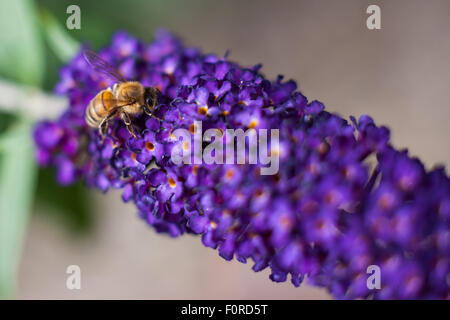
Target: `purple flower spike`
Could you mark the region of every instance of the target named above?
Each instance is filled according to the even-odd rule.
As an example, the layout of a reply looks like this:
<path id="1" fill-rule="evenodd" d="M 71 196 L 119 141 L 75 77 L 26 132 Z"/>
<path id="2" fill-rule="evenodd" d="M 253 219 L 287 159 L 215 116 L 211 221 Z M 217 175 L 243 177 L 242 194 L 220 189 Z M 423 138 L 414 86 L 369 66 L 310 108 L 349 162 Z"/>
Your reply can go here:
<path id="1" fill-rule="evenodd" d="M 197 49 L 186 47 L 174 35 L 160 29 L 148 46 L 122 31 L 115 35 L 110 46 L 103 49 L 99 54 L 129 78 L 160 89 L 154 113 L 161 121 L 142 113 L 132 119 L 138 138 L 132 137 L 120 119 L 112 119 L 105 139 L 85 124 L 84 111 L 93 94 L 111 84 L 87 64 L 80 52 L 62 71 L 55 91 L 68 97 L 71 104 L 58 120 L 38 122 L 34 131 L 38 163 L 55 167 L 58 182 L 64 186 L 82 178 L 88 186 L 107 192 L 111 187 L 122 189 L 122 198 L 135 204 L 140 217 L 157 231 L 175 237 L 188 233 L 199 234 L 204 245 L 217 250 L 226 261 L 234 258 L 243 263 L 253 259 L 252 269 L 257 272 L 269 267 L 272 281 L 282 282 L 288 279 L 297 287 L 304 281 L 325 288 L 337 298 L 414 299 L 450 299 L 450 180 L 443 167 L 427 171 L 419 160 L 410 157 L 406 151 L 395 150 L 390 143 L 390 131 L 385 127 L 378 127 L 368 115 L 348 120 L 326 111 L 322 102 L 308 100 L 297 88 L 295 81 L 284 81 L 281 76 L 274 81 L 267 80 L 259 71 L 261 67 L 244 68 L 225 57 L 204 54 Z M 193 134 L 198 129 L 194 121 L 202 120 L 201 134 L 213 127 L 224 133 L 227 129 L 279 129 L 279 147 L 267 149 L 267 153 L 279 157 L 279 170 L 273 175 L 262 175 L 262 164 L 174 163 L 171 156 L 177 142 L 174 131 L 181 128 Z M 380 269 L 379 289 L 368 286 L 369 270 L 374 266 Z"/>

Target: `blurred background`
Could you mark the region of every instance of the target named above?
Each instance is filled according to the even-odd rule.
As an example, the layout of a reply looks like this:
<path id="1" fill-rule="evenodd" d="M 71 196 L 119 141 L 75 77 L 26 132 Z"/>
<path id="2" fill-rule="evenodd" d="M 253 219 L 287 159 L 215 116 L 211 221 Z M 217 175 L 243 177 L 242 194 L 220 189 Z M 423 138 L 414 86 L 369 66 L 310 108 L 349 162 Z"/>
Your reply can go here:
<path id="1" fill-rule="evenodd" d="M 391 127 L 394 146 L 409 149 L 412 155 L 420 157 L 428 169 L 438 164 L 449 165 L 450 101 L 450 2 L 446 0 L 407 0 L 385 1 L 368 0 L 252 1 L 164 0 L 142 1 L 60 1 L 2 0 L 0 6 L 0 80 L 15 85 L 26 85 L 50 94 L 58 78 L 58 70 L 76 49 L 79 43 L 90 43 L 96 50 L 106 45 L 115 31 L 124 29 L 148 43 L 157 27 L 163 26 L 176 33 L 189 44 L 220 55 L 231 49 L 230 58 L 244 65 L 264 64 L 263 72 L 272 79 L 280 73 L 297 81 L 300 89 L 308 98 L 321 100 L 328 110 L 344 116 L 370 114 L 376 122 Z M 177 239 L 157 234 L 138 218 L 133 205 L 123 204 L 117 191 L 105 195 L 85 189 L 81 184 L 67 188 L 55 187 L 51 171 L 35 169 L 29 130 L 36 118 L 29 115 L 26 104 L 5 110 L 7 104 L 0 98 L 0 297 L 26 299 L 288 299 L 330 299 L 326 291 L 305 285 L 295 289 L 290 283 L 273 283 L 268 278 L 269 271 L 254 273 L 248 265 L 222 260 L 216 251 L 203 247 L 199 238 L 187 235 Z M 66 267 L 75 264 L 81 267 L 81 290 L 66 290 Z M 81 10 L 81 30 L 66 30 L 67 6 L 77 4 Z M 372 3 L 381 7 L 381 30 L 367 30 L 367 8 Z M 0 85 L 0 97 L 6 96 L 6 89 Z"/>

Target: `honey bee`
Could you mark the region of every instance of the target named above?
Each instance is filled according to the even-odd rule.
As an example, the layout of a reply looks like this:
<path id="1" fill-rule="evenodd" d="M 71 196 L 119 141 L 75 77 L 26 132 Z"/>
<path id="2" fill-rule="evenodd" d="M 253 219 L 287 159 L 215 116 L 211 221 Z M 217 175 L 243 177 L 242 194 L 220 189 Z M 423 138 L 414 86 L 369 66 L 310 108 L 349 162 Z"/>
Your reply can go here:
<path id="1" fill-rule="evenodd" d="M 97 128 L 103 138 L 107 132 L 109 120 L 118 115 L 124 122 L 129 132 L 136 138 L 131 121 L 133 117 L 144 112 L 148 115 L 161 120 L 153 115 L 153 111 L 157 103 L 157 97 L 159 90 L 152 87 L 144 87 L 139 81 L 128 81 L 112 66 L 94 52 L 85 49 L 84 56 L 88 63 L 96 70 L 117 81 L 112 88 L 108 88 L 99 92 L 89 103 L 85 111 L 85 120 L 90 127 Z"/>

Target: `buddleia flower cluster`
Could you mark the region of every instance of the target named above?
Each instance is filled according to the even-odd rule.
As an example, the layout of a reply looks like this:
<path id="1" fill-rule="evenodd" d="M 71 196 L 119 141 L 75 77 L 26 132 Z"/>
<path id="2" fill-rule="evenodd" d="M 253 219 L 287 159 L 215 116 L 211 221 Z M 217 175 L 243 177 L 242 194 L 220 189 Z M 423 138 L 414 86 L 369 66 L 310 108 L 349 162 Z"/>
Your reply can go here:
<path id="1" fill-rule="evenodd" d="M 388 128 L 376 125 L 370 116 L 346 119 L 326 111 L 319 101 L 309 101 L 297 88 L 296 82 L 283 80 L 282 75 L 271 82 L 260 72 L 261 65 L 243 67 L 224 56 L 205 54 L 198 49 L 184 46 L 182 42 L 168 31 L 159 30 L 150 44 L 145 44 L 124 32 L 117 33 L 109 45 L 98 54 L 120 71 L 124 77 L 160 89 L 154 118 L 144 114 L 133 119 L 136 138 L 129 133 L 121 119 L 112 119 L 105 137 L 87 126 L 84 117 L 85 108 L 97 92 L 114 84 L 89 66 L 80 52 L 61 70 L 56 92 L 68 97 L 68 107 L 57 120 L 45 120 L 35 126 L 34 137 L 39 165 L 55 167 L 57 181 L 64 186 L 81 179 L 90 187 L 106 192 L 111 188 L 121 189 L 123 201 L 134 203 L 141 219 L 157 231 L 176 237 L 187 233 L 200 235 L 203 245 L 216 249 L 222 258 L 251 264 L 255 272 L 270 268 L 270 279 L 276 282 L 290 281 L 298 287 L 306 277 L 309 284 L 325 288 L 336 298 L 413 299 L 450 299 L 450 180 L 442 166 L 427 171 L 419 160 L 391 146 Z M 279 129 L 279 145 L 274 152 L 279 158 L 279 171 L 273 175 L 261 175 L 261 164 L 175 164 L 170 157 L 177 140 L 173 133 L 178 127 L 194 132 L 193 121 L 201 121 L 203 129 Z M 380 289 L 368 286 L 369 266 L 377 266 L 380 271 Z"/>

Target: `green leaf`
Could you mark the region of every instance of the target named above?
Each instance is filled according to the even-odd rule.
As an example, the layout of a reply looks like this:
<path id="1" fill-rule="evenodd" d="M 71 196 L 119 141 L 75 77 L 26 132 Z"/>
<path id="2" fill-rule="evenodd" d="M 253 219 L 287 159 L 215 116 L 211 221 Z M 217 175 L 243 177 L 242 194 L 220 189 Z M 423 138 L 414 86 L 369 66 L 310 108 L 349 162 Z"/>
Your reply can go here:
<path id="1" fill-rule="evenodd" d="M 16 118 L 15 116 L 10 113 L 4 112 L 0 110 L 0 137 L 11 125 L 11 124 L 15 122 Z"/>
<path id="2" fill-rule="evenodd" d="M 0 298 L 13 298 L 16 279 L 16 272 L 20 257 L 22 245 L 33 197 L 36 171 L 36 168 L 33 155 L 33 147 L 30 136 L 31 124 L 28 120 L 21 118 L 15 125 L 11 126 L 7 132 L 1 136 L 0 145 Z"/>
<path id="3" fill-rule="evenodd" d="M 0 1 L 0 74 L 18 82 L 37 86 L 41 84 L 44 71 L 44 58 L 43 45 L 39 30 L 39 27 L 34 4 L 31 0 L 15 0 L 13 1 Z"/>
<path id="4" fill-rule="evenodd" d="M 41 19 L 44 29 L 44 33 L 49 46 L 53 51 L 56 55 L 62 62 L 66 62 L 74 56 L 80 47 L 80 44 L 76 40 L 72 38 L 64 27 L 62 27 L 52 14 L 47 10 L 43 10 L 41 14 Z"/>

